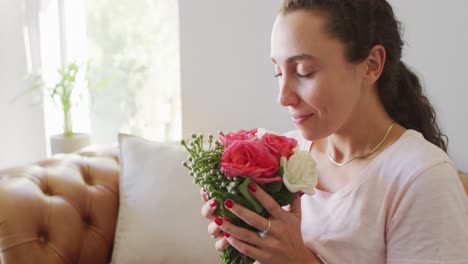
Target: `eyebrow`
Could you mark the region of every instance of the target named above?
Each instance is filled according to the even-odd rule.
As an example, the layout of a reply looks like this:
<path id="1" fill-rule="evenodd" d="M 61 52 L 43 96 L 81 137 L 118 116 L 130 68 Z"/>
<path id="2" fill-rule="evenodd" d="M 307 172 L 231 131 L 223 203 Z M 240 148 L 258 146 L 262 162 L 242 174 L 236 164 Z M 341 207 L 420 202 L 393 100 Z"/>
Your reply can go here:
<path id="1" fill-rule="evenodd" d="M 311 55 L 307 54 L 301 54 L 297 55 L 290 57 L 286 59 L 286 63 L 289 63 L 297 61 L 312 60 L 317 60 L 317 58 Z M 272 62 L 276 63 L 275 59 L 273 58 L 271 58 Z"/>

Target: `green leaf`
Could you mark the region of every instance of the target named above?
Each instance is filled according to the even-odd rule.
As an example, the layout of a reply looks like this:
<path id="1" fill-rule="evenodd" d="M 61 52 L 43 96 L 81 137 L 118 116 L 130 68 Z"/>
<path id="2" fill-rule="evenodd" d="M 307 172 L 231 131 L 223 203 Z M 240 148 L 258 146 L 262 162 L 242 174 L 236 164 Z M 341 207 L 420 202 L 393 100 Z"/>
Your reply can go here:
<path id="1" fill-rule="evenodd" d="M 243 183 L 240 184 L 237 188 L 239 191 L 250 204 L 252 207 L 253 211 L 257 212 L 259 215 L 263 210 L 263 206 L 257 201 L 255 197 L 254 198 L 248 189 L 248 185 L 252 182 L 250 178 L 246 178 Z"/>
<path id="2" fill-rule="evenodd" d="M 271 195 L 273 195 L 281 190 L 281 189 L 283 185 L 282 179 L 281 181 L 273 182 L 265 185 L 265 188 L 267 192 Z"/>
<path id="3" fill-rule="evenodd" d="M 280 166 L 276 174 L 277 175 L 281 177 L 282 178 L 284 173 L 284 169 L 283 166 Z"/>
<path id="4" fill-rule="evenodd" d="M 285 206 L 289 204 L 293 201 L 294 196 L 292 192 L 291 193 L 283 183 L 281 190 L 274 195 L 274 197 L 277 202 L 280 206 Z"/>

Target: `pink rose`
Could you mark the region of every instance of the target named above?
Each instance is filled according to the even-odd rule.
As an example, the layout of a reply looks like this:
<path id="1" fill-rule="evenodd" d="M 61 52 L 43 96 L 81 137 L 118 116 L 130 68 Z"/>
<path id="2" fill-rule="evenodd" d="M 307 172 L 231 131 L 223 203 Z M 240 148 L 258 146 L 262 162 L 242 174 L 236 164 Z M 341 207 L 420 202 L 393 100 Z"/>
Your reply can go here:
<path id="1" fill-rule="evenodd" d="M 298 144 L 297 140 L 283 136 L 282 136 L 271 134 L 266 133 L 261 139 L 261 141 L 267 145 L 278 160 L 283 156 L 287 159 L 294 154 L 293 150 L 297 145 Z"/>
<path id="2" fill-rule="evenodd" d="M 271 152 L 266 145 L 262 143 L 259 139 L 254 138 L 250 140 L 238 140 L 232 142 L 222 155 L 220 164 L 221 170 L 227 177 L 240 177 L 249 178 L 255 182 L 262 184 L 278 181 L 281 181 L 281 177 L 277 176 L 276 173 L 279 168 L 279 160 Z"/>
<path id="3" fill-rule="evenodd" d="M 256 137 L 257 129 L 257 128 L 247 131 L 248 130 L 240 130 L 236 132 L 231 132 L 224 136 L 220 136 L 220 139 L 224 146 L 226 148 L 230 146 L 232 142 L 239 140 L 246 140 L 251 139 Z"/>

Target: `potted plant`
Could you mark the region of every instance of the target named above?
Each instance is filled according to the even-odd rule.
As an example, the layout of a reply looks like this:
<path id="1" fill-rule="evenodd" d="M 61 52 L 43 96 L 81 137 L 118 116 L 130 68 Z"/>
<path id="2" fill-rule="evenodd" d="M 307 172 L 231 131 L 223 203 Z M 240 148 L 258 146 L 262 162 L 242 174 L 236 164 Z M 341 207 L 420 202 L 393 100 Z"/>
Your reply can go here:
<path id="1" fill-rule="evenodd" d="M 62 153 L 69 153 L 77 150 L 90 144 L 90 138 L 89 134 L 81 133 L 77 133 L 73 132 L 71 111 L 73 106 L 73 100 L 76 92 L 79 79 L 78 78 L 80 73 L 87 74 L 82 71 L 87 70 L 87 65 L 83 64 L 80 64 L 73 62 L 63 69 L 59 70 L 60 78 L 58 82 L 51 88 L 46 90 L 54 102 L 58 103 L 61 108 L 63 121 L 63 133 L 51 136 L 50 142 L 51 146 L 51 154 Z"/>

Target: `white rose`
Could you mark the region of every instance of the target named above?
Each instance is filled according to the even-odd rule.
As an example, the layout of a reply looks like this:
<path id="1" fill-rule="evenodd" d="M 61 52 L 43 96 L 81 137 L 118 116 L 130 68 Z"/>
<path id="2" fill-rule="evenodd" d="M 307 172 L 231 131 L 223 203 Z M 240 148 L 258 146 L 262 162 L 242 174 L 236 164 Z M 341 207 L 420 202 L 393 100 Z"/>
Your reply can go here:
<path id="1" fill-rule="evenodd" d="M 309 195 L 313 195 L 315 192 L 315 187 L 317 183 L 318 176 L 318 172 L 316 168 L 316 164 L 312 157 L 308 152 L 304 151 L 299 151 L 294 154 L 287 161 L 285 157 L 281 157 L 281 165 L 284 168 L 283 181 L 289 191 L 293 193 L 302 192 Z"/>
<path id="2" fill-rule="evenodd" d="M 301 151 L 301 149 L 299 145 L 297 146 L 293 149 L 293 153 L 297 153 Z"/>

